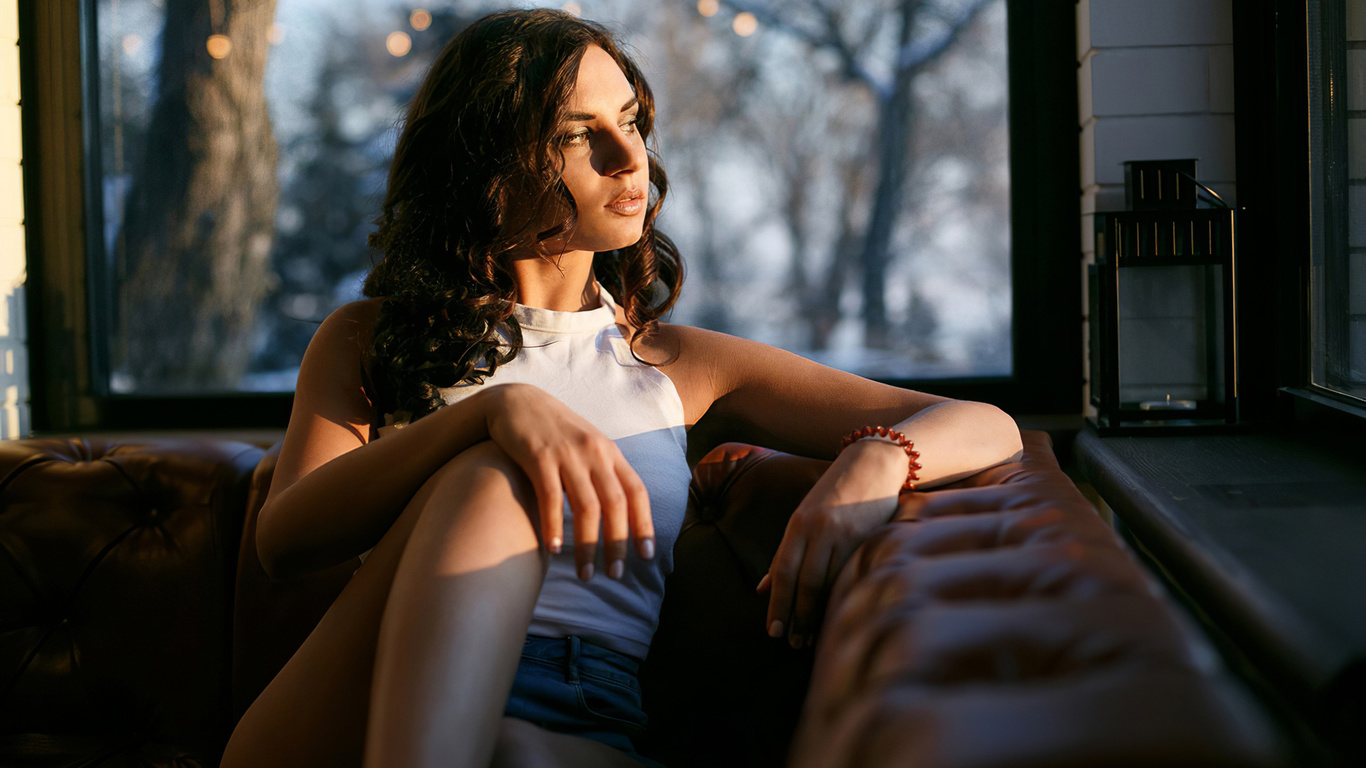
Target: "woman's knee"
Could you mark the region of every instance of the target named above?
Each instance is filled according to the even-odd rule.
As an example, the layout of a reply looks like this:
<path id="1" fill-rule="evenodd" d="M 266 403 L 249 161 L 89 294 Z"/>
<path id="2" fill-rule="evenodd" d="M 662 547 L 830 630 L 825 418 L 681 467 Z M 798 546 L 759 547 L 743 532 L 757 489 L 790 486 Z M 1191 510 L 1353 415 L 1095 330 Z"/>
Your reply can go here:
<path id="1" fill-rule="evenodd" d="M 451 492 L 467 496 L 476 493 L 490 493 L 507 492 L 516 500 L 531 508 L 535 509 L 535 492 L 531 482 L 525 472 L 504 450 L 491 440 L 486 440 L 469 447 L 448 461 L 432 475 L 425 486 L 433 486 L 433 490 Z"/>
<path id="2" fill-rule="evenodd" d="M 419 490 L 410 503 L 421 518 L 434 517 L 457 525 L 462 518 L 468 521 L 470 516 L 489 515 L 494 519 L 515 524 L 520 520 L 528 522 L 539 540 L 540 526 L 536 493 L 528 476 L 510 456 L 492 441 L 483 441 L 461 452 L 438 469 Z"/>

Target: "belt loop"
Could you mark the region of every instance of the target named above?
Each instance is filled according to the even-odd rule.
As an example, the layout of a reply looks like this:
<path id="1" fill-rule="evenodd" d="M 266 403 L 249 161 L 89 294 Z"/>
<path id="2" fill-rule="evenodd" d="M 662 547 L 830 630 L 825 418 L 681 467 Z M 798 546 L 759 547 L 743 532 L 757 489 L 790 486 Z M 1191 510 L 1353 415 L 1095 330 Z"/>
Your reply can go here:
<path id="1" fill-rule="evenodd" d="M 579 684 L 580 638 L 577 636 L 571 635 L 566 637 L 566 679 L 568 683 L 575 684 Z"/>

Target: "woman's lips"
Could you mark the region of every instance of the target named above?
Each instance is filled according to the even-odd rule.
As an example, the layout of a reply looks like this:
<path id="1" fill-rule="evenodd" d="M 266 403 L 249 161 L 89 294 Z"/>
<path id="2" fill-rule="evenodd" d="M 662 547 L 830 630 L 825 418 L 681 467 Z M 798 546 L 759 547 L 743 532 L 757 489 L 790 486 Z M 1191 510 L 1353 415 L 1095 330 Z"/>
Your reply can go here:
<path id="1" fill-rule="evenodd" d="M 628 216 L 637 214 L 643 210 L 645 201 L 643 191 L 633 189 L 627 191 L 612 202 L 606 205 L 607 209 L 619 214 Z"/>

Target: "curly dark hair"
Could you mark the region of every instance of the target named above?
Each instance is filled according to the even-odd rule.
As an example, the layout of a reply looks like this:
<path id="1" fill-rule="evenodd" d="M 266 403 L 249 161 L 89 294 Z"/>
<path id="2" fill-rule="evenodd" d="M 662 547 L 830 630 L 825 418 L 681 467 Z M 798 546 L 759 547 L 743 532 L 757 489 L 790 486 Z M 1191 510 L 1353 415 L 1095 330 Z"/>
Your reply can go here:
<path id="1" fill-rule="evenodd" d="M 517 293 L 508 257 L 572 230 L 578 217 L 573 198 L 561 178 L 563 160 L 555 133 L 565 117 L 585 49 L 598 45 L 617 62 L 639 99 L 638 131 L 648 142 L 655 114 L 654 97 L 641 72 L 603 27 L 559 11 L 538 9 L 496 13 L 472 23 L 442 49 L 408 108 L 393 159 L 378 228 L 368 242 L 381 256 L 364 283 L 364 295 L 383 298 L 366 360 L 376 412 L 416 420 L 443 405 L 437 389 L 463 382 L 480 382 L 519 353 L 523 337 L 512 312 Z M 667 178 L 652 148 L 647 154 L 651 190 L 641 238 L 635 245 L 595 255 L 593 273 L 621 307 L 634 330 L 630 346 L 657 330 L 659 318 L 675 305 L 684 274 L 674 243 L 653 227 L 667 190 Z"/>

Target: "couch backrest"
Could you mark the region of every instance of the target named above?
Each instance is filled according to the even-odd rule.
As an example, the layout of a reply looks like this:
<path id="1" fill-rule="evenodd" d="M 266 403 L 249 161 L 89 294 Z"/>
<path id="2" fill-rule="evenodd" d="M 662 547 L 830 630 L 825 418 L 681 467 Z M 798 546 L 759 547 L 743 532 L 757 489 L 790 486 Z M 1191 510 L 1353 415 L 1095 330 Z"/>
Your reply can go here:
<path id="1" fill-rule="evenodd" d="M 256 520 L 275 466 L 275 455 L 247 445 L 209 441 L 123 445 L 86 441 L 31 440 L 0 443 L 0 686 L 0 764 L 8 754 L 95 758 L 124 753 L 141 765 L 214 763 L 236 719 L 291 656 L 350 578 L 355 561 L 299 579 L 273 581 L 263 573 L 254 546 Z M 643 698 L 652 723 L 641 749 L 671 765 L 747 766 L 782 765 L 802 708 L 813 661 L 811 648 L 795 651 L 764 633 L 767 599 L 754 593 L 799 501 L 828 464 L 735 443 L 711 451 L 695 468 L 688 510 L 654 644 L 642 670 Z M 1110 540 L 1113 536 L 1058 469 L 1045 435 L 1027 432 L 1025 461 L 994 468 L 957 484 L 961 487 L 1000 485 L 1003 497 L 1038 497 L 1073 511 L 1078 526 Z M 922 515 L 958 514 L 963 497 L 952 493 L 915 495 Z"/>
<path id="2" fill-rule="evenodd" d="M 247 444 L 212 441 L 166 441 L 135 446 L 98 440 L 51 440 L 0 441 L 0 742 L 7 754 L 43 753 L 92 758 L 120 753 L 160 761 L 143 750 L 163 753 L 167 744 L 214 762 L 231 726 L 228 669 L 233 576 L 249 479 L 263 451 Z"/>

